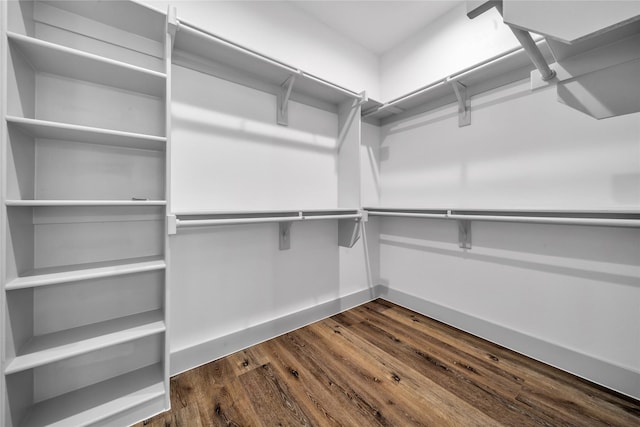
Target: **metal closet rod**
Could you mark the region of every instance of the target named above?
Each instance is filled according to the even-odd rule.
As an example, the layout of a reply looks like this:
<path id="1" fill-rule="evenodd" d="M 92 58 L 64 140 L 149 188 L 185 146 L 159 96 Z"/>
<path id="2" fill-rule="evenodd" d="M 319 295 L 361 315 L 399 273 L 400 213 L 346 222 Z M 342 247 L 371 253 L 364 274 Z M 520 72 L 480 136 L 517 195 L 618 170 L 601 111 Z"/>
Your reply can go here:
<path id="1" fill-rule="evenodd" d="M 298 75 L 314 81 L 355 99 L 363 99 L 362 95 L 340 86 L 336 84 L 291 66 L 278 60 L 242 46 L 220 37 L 191 24 L 184 23 L 178 20 L 178 31 L 186 31 L 212 42 L 223 45 L 238 52 L 273 65 L 281 69 L 294 75 Z"/>
<path id="2" fill-rule="evenodd" d="M 192 220 L 186 220 L 176 219 L 176 224 L 178 228 L 188 227 L 211 226 L 244 224 L 282 222 L 304 221 L 313 220 L 346 219 L 357 219 L 362 218 L 362 213 L 352 214 L 341 214 L 319 215 L 304 215 L 303 212 L 298 212 L 298 216 L 279 216 L 271 217 L 267 216 L 243 218 L 224 218 L 214 219 Z"/>
<path id="3" fill-rule="evenodd" d="M 526 50 L 522 47 L 515 47 L 504 52 L 489 58 L 448 76 L 423 87 L 417 89 L 409 93 L 385 103 L 376 109 L 364 115 L 366 117 L 394 106 L 399 103 L 401 103 L 435 88 L 444 85 L 450 85 L 449 80 L 457 80 L 472 72 L 477 71 L 494 62 L 508 58 L 510 56 L 518 54 Z M 541 43 L 545 40 L 541 38 L 534 42 L 536 44 Z"/>
<path id="4" fill-rule="evenodd" d="M 423 213 L 417 212 L 385 211 L 367 210 L 368 215 L 377 216 L 425 218 L 465 220 L 482 221 L 505 222 L 531 223 L 552 224 L 579 225 L 617 227 L 640 227 L 640 219 L 608 218 L 590 218 L 579 216 L 537 216 L 533 215 L 527 216 L 505 215 L 462 214 L 456 214 L 455 211 L 448 210 L 444 213 Z M 521 211 L 518 213 L 530 213 L 527 211 Z"/>

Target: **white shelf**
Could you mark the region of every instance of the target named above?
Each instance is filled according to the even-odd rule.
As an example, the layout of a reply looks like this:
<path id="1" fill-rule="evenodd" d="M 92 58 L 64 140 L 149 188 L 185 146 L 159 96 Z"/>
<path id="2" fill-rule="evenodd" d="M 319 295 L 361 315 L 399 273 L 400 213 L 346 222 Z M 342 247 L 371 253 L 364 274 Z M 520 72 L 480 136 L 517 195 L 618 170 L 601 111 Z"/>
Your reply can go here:
<path id="1" fill-rule="evenodd" d="M 85 206 L 98 206 L 102 207 L 115 206 L 165 206 L 167 201 L 161 200 L 8 200 L 5 202 L 6 206 L 23 207 L 62 207 Z"/>
<path id="2" fill-rule="evenodd" d="M 78 427 L 90 425 L 114 415 L 136 407 L 157 398 L 162 398 L 165 393 L 163 378 L 163 370 L 161 364 L 156 364 L 114 378 L 61 396 L 37 403 L 26 411 L 28 415 L 20 422 L 20 427 L 39 427 L 48 426 L 52 427 L 73 426 Z"/>
<path id="3" fill-rule="evenodd" d="M 166 86 L 166 74 L 161 73 L 88 53 L 19 34 L 8 32 L 7 36 L 10 44 L 21 51 L 31 65 L 38 71 L 110 86 L 158 97 L 164 97 Z"/>
<path id="4" fill-rule="evenodd" d="M 457 102 L 455 93 L 447 78 L 456 81 L 466 86 L 468 96 L 470 97 L 522 79 L 528 78 L 535 67 L 525 52 L 523 48 L 514 48 L 502 54 L 472 66 L 383 104 L 371 102 L 362 109 L 362 117 L 368 121 L 383 125 L 390 123 L 400 118 L 409 116 Z M 542 40 L 537 43 L 546 60 L 551 61 L 552 55 L 546 42 Z"/>
<path id="5" fill-rule="evenodd" d="M 68 358 L 148 336 L 165 332 L 164 315 L 161 309 L 120 318 L 49 334 L 34 337 L 20 349 L 20 354 L 8 363 L 4 373 L 8 375 Z"/>
<path id="6" fill-rule="evenodd" d="M 359 94 L 305 72 L 275 59 L 266 56 L 206 32 L 181 21 L 174 45 L 174 61 L 179 65 L 190 67 L 194 66 L 201 71 L 209 71 L 218 77 L 242 84 L 247 84 L 246 78 L 273 87 L 281 87 L 291 75 L 295 75 L 296 79 L 292 93 L 292 98 L 301 102 L 309 100 L 315 100 L 332 105 L 338 105 L 348 100 L 361 98 Z M 302 96 L 296 99 L 296 95 Z"/>
<path id="7" fill-rule="evenodd" d="M 7 123 L 15 126 L 35 138 L 52 139 L 124 147 L 160 151 L 165 151 L 167 138 L 165 137 L 127 132 L 50 121 L 12 116 L 6 116 Z"/>
<path id="8" fill-rule="evenodd" d="M 131 259 L 124 261 L 115 261 L 75 265 L 62 267 L 36 269 L 21 277 L 16 278 L 8 282 L 5 287 L 7 291 L 37 287 L 65 283 L 131 274 L 165 269 L 166 265 L 164 259 L 157 257 L 140 258 Z"/>

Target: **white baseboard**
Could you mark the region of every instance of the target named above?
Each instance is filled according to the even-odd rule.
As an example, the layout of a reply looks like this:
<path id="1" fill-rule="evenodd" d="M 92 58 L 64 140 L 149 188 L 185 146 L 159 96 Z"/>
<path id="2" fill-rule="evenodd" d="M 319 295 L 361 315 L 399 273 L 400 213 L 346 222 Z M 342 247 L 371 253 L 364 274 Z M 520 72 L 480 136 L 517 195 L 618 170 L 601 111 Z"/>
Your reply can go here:
<path id="1" fill-rule="evenodd" d="M 170 359 L 170 368 L 172 376 L 265 341 L 360 305 L 373 300 L 380 295 L 381 286 L 376 287 L 356 292 L 273 320 L 190 347 L 173 352 Z"/>
<path id="2" fill-rule="evenodd" d="M 420 298 L 403 292 L 383 287 L 378 287 L 379 297 L 388 301 L 399 305 L 507 348 L 532 358 L 636 399 L 640 400 L 640 373 L 607 362 L 508 328 Z"/>

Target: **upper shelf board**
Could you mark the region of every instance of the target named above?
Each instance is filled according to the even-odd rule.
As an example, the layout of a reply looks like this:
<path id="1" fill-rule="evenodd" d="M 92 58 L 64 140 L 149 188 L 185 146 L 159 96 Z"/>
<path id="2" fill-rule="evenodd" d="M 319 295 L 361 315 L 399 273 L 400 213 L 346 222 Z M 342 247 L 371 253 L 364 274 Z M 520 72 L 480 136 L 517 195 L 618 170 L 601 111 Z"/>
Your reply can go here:
<path id="1" fill-rule="evenodd" d="M 292 75 L 297 76 L 292 91 L 292 99 L 297 99 L 303 101 L 307 97 L 327 104 L 338 105 L 346 101 L 360 98 L 359 94 L 329 82 L 281 62 L 208 33 L 184 23 L 180 22 L 176 36 L 174 47 L 174 60 L 177 64 L 188 66 L 195 62 L 208 64 L 209 72 L 222 78 L 231 80 L 238 83 L 244 83 L 244 78 L 260 82 L 266 86 L 277 88 L 283 85 Z"/>
<path id="2" fill-rule="evenodd" d="M 166 15 L 161 11 L 137 1 L 128 1 L 76 0 L 46 0 L 47 4 L 66 11 L 122 30 L 142 37 L 164 43 Z"/>
<path id="3" fill-rule="evenodd" d="M 166 86 L 166 74 L 106 58 L 23 35 L 8 32 L 7 36 L 11 46 L 17 48 L 37 71 L 114 87 L 158 97 L 164 97 Z"/>
<path id="4" fill-rule="evenodd" d="M 473 96 L 519 80 L 527 78 L 535 67 L 522 48 L 517 48 L 449 76 L 452 81 L 457 81 L 466 86 L 468 95 Z M 444 78 L 386 103 L 367 109 L 363 107 L 362 116 L 370 121 L 376 121 L 383 126 L 400 118 L 426 111 L 445 105 L 458 102 L 451 83 L 447 82 L 447 78 Z M 537 45 L 547 60 L 552 62 L 552 55 L 545 41 L 540 41 Z"/>
<path id="5" fill-rule="evenodd" d="M 521 1 L 503 1 L 503 14 L 505 23 L 529 31 L 546 36 L 567 44 L 571 44 L 601 35 L 612 29 L 640 20 L 640 1 L 631 1 L 610 0 L 606 1 L 590 1 L 582 2 L 578 5 L 571 1 L 551 1 L 543 2 Z"/>
<path id="6" fill-rule="evenodd" d="M 576 57 L 581 54 L 587 52 L 603 47 L 630 37 L 637 36 L 640 32 L 640 18 L 625 25 L 618 26 L 610 30 L 585 39 L 568 44 L 549 38 L 547 41 L 555 59 L 560 62 L 564 61 L 571 58 Z M 636 52 L 640 51 L 640 45 L 636 45 Z"/>
<path id="7" fill-rule="evenodd" d="M 6 116 L 7 124 L 17 127 L 27 134 L 35 138 L 62 140 L 104 145 L 159 151 L 165 151 L 166 147 L 166 137 L 141 134 L 63 123 L 11 116 Z"/>

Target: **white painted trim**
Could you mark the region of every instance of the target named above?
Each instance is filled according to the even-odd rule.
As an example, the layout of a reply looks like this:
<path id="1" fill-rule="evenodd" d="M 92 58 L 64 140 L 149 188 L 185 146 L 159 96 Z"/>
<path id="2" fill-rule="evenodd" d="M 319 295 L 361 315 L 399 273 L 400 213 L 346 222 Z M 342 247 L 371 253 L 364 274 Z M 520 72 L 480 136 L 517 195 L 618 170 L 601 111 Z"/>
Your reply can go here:
<path id="1" fill-rule="evenodd" d="M 220 337 L 186 348 L 175 351 L 171 355 L 170 365 L 172 376 L 223 357 L 315 322 L 342 312 L 375 299 L 380 295 L 381 287 L 380 285 L 363 290 L 314 306 L 292 313 L 252 327 Z"/>
<path id="2" fill-rule="evenodd" d="M 378 286 L 379 297 L 487 340 L 582 378 L 636 399 L 640 399 L 640 373 L 582 353 L 560 346 L 503 326 L 461 312 L 420 298 L 403 292 Z"/>

